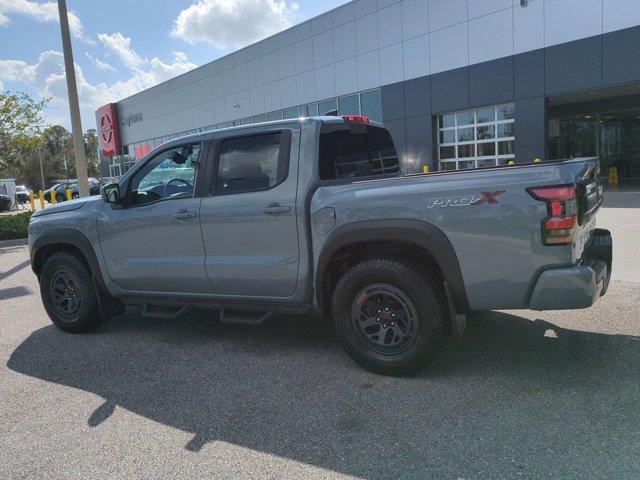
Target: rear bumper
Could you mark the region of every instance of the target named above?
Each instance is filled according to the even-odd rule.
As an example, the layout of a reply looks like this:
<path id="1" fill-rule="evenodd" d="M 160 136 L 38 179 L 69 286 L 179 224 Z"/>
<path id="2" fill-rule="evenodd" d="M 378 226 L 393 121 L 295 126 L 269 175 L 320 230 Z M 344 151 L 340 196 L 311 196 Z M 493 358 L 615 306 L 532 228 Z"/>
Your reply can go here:
<path id="1" fill-rule="evenodd" d="M 612 260 L 612 241 L 610 232 L 602 229 L 595 229 L 586 246 L 579 264 L 573 267 L 548 270 L 541 274 L 533 290 L 530 301 L 530 310 L 562 310 L 588 308 L 594 304 L 598 298 L 606 293 L 610 281 Z"/>

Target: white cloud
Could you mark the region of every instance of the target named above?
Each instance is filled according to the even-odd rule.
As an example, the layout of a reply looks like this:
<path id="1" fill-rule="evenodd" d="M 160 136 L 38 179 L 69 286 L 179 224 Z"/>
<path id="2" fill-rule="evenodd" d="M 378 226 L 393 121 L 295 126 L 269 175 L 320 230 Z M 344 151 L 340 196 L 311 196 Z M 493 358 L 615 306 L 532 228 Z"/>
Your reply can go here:
<path id="1" fill-rule="evenodd" d="M 207 42 L 221 49 L 242 47 L 290 27 L 293 23 L 298 7 L 297 3 L 284 0 L 199 0 L 194 4 L 181 11 L 174 24 L 171 35 L 192 44 Z"/>
<path id="2" fill-rule="evenodd" d="M 104 72 L 116 73 L 117 69 L 108 63 L 92 56 L 89 52 L 85 52 L 85 55 L 94 66 L 100 70 Z"/>
<path id="3" fill-rule="evenodd" d="M 196 64 L 190 63 L 183 52 L 174 52 L 174 58 L 170 62 L 165 62 L 156 57 L 149 60 L 140 57 L 140 62 L 131 68 L 131 76 L 126 80 L 109 84 L 102 82 L 93 85 L 87 80 L 80 66 L 75 64 L 76 78 L 83 126 L 84 130 L 95 127 L 94 112 L 98 107 L 111 102 L 117 101 L 195 68 Z M 20 81 L 36 90 L 40 96 L 51 98 L 50 108 L 47 114 L 48 121 L 62 124 L 68 126 L 68 102 L 63 53 L 58 51 L 48 50 L 41 53 L 37 62 L 31 65 L 19 60 L 0 60 L 0 81 Z M 131 49 L 132 54 L 137 57 L 136 53 Z"/>
<path id="4" fill-rule="evenodd" d="M 126 67 L 133 70 L 140 68 L 146 61 L 136 53 L 131 46 L 131 37 L 125 37 L 121 32 L 116 32 L 112 34 L 99 33 L 98 38 L 108 52 L 117 56 Z"/>
<path id="5" fill-rule="evenodd" d="M 2 81 L 0 79 L 0 92 L 1 94 L 4 90 L 4 85 Z"/>
<path id="6" fill-rule="evenodd" d="M 10 22 L 8 14 L 17 14 L 27 16 L 41 22 L 58 22 L 59 18 L 57 2 L 48 2 L 40 3 L 28 0 L 0 0 L 0 27 L 8 26 Z M 73 11 L 68 11 L 68 17 L 70 29 L 73 35 L 79 39 L 91 43 L 94 41 L 85 36 L 84 28 L 78 16 Z"/>

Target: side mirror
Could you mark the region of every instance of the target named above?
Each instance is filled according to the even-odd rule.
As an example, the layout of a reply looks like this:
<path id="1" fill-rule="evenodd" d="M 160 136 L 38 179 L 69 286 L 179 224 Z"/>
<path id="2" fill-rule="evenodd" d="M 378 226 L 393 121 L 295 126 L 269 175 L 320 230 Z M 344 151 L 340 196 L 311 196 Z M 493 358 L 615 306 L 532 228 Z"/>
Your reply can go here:
<path id="1" fill-rule="evenodd" d="M 121 200 L 119 188 L 119 183 L 112 183 L 104 186 L 100 189 L 100 193 L 102 200 L 106 203 L 112 204 L 119 205 L 121 204 Z"/>

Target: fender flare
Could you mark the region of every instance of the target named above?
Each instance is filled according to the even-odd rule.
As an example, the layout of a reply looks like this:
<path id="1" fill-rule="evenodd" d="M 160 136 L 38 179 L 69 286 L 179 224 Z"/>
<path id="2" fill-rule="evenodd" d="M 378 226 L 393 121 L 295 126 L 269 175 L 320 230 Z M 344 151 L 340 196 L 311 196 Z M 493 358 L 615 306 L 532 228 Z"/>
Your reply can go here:
<path id="1" fill-rule="evenodd" d="M 367 220 L 350 223 L 339 227 L 332 231 L 324 244 L 318 259 L 315 278 L 316 292 L 316 299 L 321 306 L 324 279 L 327 269 L 334 255 L 349 244 L 386 241 L 393 241 L 413 245 L 430 253 L 439 267 L 450 290 L 457 310 L 463 312 L 470 310 L 461 270 L 456 253 L 450 241 L 443 231 L 428 222 L 417 220 L 389 219 L 391 220 Z"/>
<path id="2" fill-rule="evenodd" d="M 89 267 L 94 280 L 103 291 L 108 291 L 102 275 L 96 254 L 90 242 L 86 236 L 77 230 L 69 229 L 56 229 L 47 232 L 37 238 L 34 242 L 31 251 L 31 263 L 32 269 L 37 275 L 35 260 L 39 250 L 46 246 L 56 244 L 69 245 L 78 249 L 84 257 Z"/>

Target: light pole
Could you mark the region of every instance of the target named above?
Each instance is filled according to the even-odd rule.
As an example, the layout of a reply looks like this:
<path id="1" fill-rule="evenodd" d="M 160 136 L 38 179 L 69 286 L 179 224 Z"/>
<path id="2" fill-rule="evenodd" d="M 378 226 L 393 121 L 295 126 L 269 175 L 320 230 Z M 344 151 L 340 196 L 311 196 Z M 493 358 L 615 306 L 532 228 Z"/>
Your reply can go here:
<path id="1" fill-rule="evenodd" d="M 88 175 L 85 155 L 84 144 L 76 82 L 73 57 L 67 12 L 66 0 L 58 0 L 58 6 L 65 65 L 72 130 L 73 141 L 77 172 L 77 180 L 80 197 L 84 197 L 89 196 Z"/>

